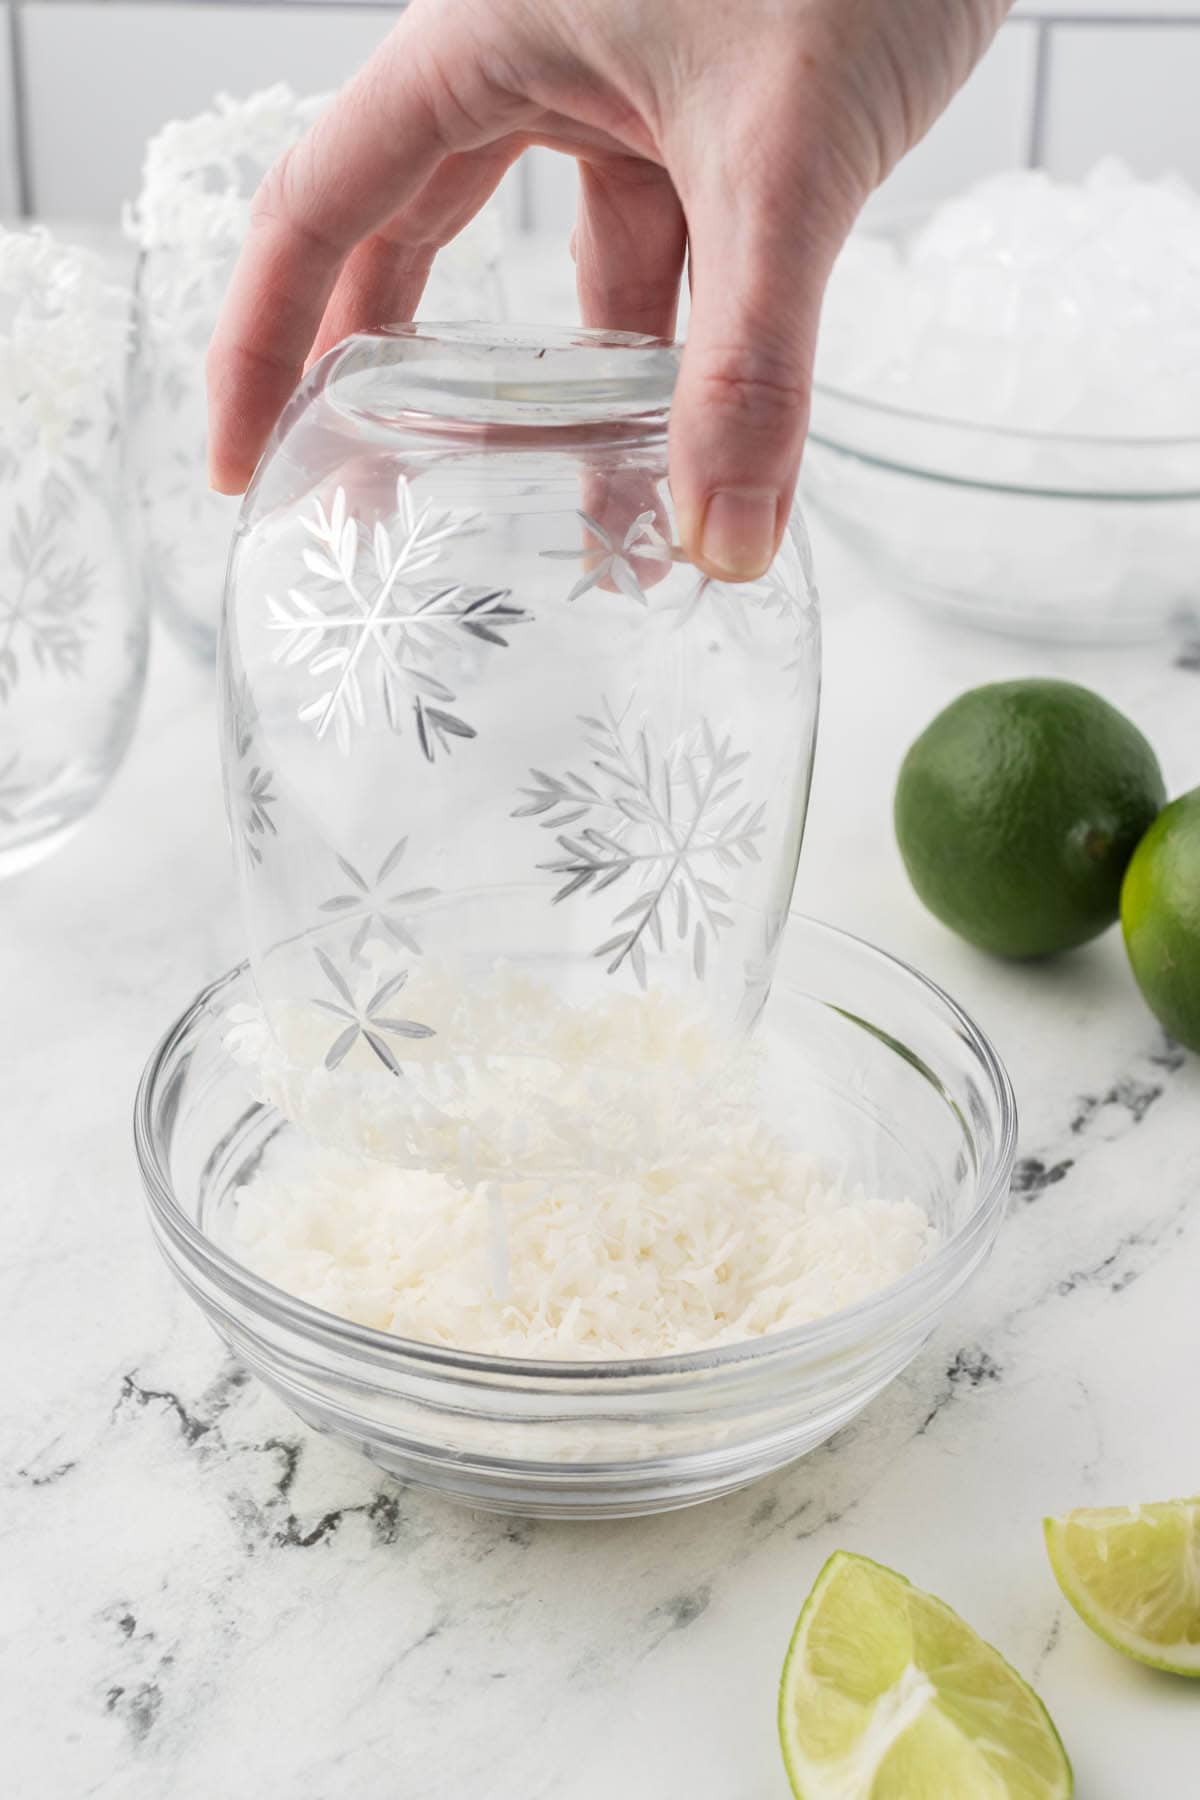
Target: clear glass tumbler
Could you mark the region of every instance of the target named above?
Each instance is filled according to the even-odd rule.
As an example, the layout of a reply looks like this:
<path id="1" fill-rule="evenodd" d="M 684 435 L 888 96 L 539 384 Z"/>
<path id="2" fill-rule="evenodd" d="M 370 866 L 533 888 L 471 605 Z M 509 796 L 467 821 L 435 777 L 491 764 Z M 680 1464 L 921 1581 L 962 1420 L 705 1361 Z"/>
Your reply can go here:
<path id="1" fill-rule="evenodd" d="M 762 1008 L 791 895 L 807 805 L 820 684 L 817 603 L 803 526 L 795 515 L 773 567 L 759 583 L 730 588 L 701 576 L 680 551 L 666 477 L 668 412 L 678 364 L 674 346 L 620 335 L 451 326 L 402 328 L 352 339 L 321 360 L 290 403 L 244 505 L 227 581 L 222 677 L 225 784 L 254 973 L 281 1104 L 318 1133 L 413 1161 L 462 1158 L 465 1130 L 480 1158 L 510 1172 L 532 1124 L 638 1108 L 638 1067 L 662 1060 L 651 997 L 724 1033 L 747 1029 Z M 588 1103 L 568 1105 L 563 1069 L 589 1063 Z M 553 1009 L 532 991 L 539 965 L 552 972 Z"/>
<path id="2" fill-rule="evenodd" d="M 100 262 L 85 251 L 56 244 L 45 232 L 0 234 L 0 680 L 0 876 L 40 861 L 66 839 L 92 808 L 120 763 L 133 733 L 146 668 L 146 610 L 124 540 L 125 501 L 120 434 L 129 313 L 128 294 L 106 282 Z"/>

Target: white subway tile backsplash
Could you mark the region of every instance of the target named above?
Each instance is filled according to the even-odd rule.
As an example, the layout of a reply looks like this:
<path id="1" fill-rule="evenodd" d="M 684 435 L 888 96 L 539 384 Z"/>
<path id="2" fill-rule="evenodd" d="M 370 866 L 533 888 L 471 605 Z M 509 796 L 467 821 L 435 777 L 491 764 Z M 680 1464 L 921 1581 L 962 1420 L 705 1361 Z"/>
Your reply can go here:
<path id="1" fill-rule="evenodd" d="M 1054 175 L 1078 179 L 1103 155 L 1114 153 L 1129 162 L 1138 174 L 1148 177 L 1174 167 L 1194 181 L 1200 181 L 1200 26 L 1112 28 L 1081 26 L 1054 32 L 1048 72 L 1044 162 Z"/>
<path id="2" fill-rule="evenodd" d="M 342 5 L 279 7 L 254 2 L 243 6 L 172 4 L 82 4 L 58 0 L 22 7 L 32 188 L 35 210 L 47 217 L 114 220 L 123 200 L 137 194 L 145 139 L 168 119 L 204 110 L 219 89 L 242 95 L 284 78 L 300 93 L 336 87 L 364 60 L 394 22 L 394 14 Z"/>
<path id="3" fill-rule="evenodd" d="M 111 221 L 138 186 L 144 140 L 167 119 L 205 108 L 219 88 L 242 94 L 282 77 L 302 92 L 337 86 L 370 52 L 401 10 L 352 0 L 233 0 L 232 4 L 196 4 L 194 0 L 27 0 L 18 10 L 26 76 L 27 139 L 34 205 L 45 216 Z M 1143 172 L 1174 164 L 1200 179 L 1200 0 L 1019 0 L 1010 20 L 967 87 L 871 202 L 874 212 L 932 203 L 985 174 L 1023 162 L 1036 140 L 1054 172 L 1076 176 L 1108 150 L 1124 155 Z M 571 159 L 536 149 L 503 185 L 508 226 L 566 235 L 574 218 L 576 179 Z M 6 11 L 16 0 L 0 0 L 0 214 L 14 210 L 17 199 Z M 1048 44 L 1043 131 L 1033 131 L 1034 74 L 1038 43 Z M 1196 26 L 1150 24 L 1167 12 L 1196 20 Z M 1143 24 L 1088 23 L 1088 19 L 1134 16 Z"/>
<path id="4" fill-rule="evenodd" d="M 533 230 L 569 232 L 575 221 L 577 190 L 577 166 L 574 159 L 562 153 L 539 147 L 526 151 L 523 160 L 523 199 L 528 227 Z"/>

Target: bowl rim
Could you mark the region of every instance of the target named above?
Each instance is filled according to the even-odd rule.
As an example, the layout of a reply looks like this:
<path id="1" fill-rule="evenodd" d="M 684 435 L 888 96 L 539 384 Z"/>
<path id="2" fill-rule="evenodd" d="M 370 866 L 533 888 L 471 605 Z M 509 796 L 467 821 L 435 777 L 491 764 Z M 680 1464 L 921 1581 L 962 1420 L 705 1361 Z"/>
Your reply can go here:
<path id="1" fill-rule="evenodd" d="M 978 1165 L 979 1189 L 970 1216 L 920 1264 L 866 1299 L 809 1323 L 708 1349 L 648 1357 L 575 1359 L 505 1356 L 426 1343 L 344 1319 L 290 1294 L 250 1270 L 200 1229 L 180 1206 L 156 1148 L 154 1117 L 163 1074 L 180 1046 L 196 1033 L 214 998 L 250 974 L 245 960 L 206 985 L 163 1033 L 149 1055 L 138 1084 L 132 1113 L 135 1152 L 153 1224 L 166 1231 L 189 1261 L 247 1307 L 355 1356 L 385 1366 L 418 1364 L 427 1372 L 512 1378 L 541 1385 L 606 1382 L 719 1373 L 774 1359 L 819 1359 L 860 1343 L 877 1327 L 910 1323 L 950 1296 L 987 1252 L 1006 1205 L 1017 1142 L 1017 1104 L 1009 1072 L 985 1033 L 945 990 L 905 960 L 839 927 L 793 911 L 787 930 L 836 943 L 867 963 L 877 963 L 919 990 L 925 1007 L 943 1011 L 979 1067 L 996 1108 L 1000 1131 L 988 1166 Z M 974 1139 L 959 1108 L 933 1071 L 901 1046 L 959 1118 L 970 1144 Z M 881 1036 L 880 1028 L 846 1010 L 842 1016 Z M 819 1004 L 841 1012 L 834 1002 L 811 996 Z M 804 993 L 803 983 L 775 980 Z"/>
<path id="2" fill-rule="evenodd" d="M 1073 432 L 972 419 L 964 415 L 929 411 L 888 400 L 814 376 L 812 394 L 873 414 L 944 431 L 965 432 L 983 438 L 1039 445 L 1060 445 L 1092 451 L 1123 450 L 1161 451 L 1175 449 L 1200 450 L 1200 432 L 1138 435 Z M 845 447 L 833 439 L 822 435 L 821 440 L 839 448 Z"/>

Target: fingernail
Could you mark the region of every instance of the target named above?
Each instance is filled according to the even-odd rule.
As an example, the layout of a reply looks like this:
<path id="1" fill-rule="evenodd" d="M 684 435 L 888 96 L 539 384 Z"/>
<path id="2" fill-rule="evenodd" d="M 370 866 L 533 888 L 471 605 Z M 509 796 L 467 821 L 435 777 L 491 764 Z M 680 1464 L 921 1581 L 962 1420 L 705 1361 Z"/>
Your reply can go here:
<path id="1" fill-rule="evenodd" d="M 228 497 L 241 495 L 245 491 L 248 481 L 244 475 L 231 473 L 227 464 L 222 464 L 210 453 L 207 459 L 207 483 L 211 492 Z"/>
<path id="2" fill-rule="evenodd" d="M 735 488 L 717 492 L 710 498 L 704 518 L 700 547 L 704 561 L 723 576 L 736 580 L 753 578 L 764 573 L 774 555 L 778 496 L 774 490 L 759 488 Z"/>

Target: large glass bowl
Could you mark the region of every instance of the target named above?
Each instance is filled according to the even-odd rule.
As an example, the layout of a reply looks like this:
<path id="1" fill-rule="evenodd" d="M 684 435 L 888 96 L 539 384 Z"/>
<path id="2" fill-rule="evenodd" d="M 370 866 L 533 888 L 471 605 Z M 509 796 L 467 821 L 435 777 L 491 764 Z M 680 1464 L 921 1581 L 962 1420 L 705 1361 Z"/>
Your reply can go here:
<path id="1" fill-rule="evenodd" d="M 806 500 L 887 585 L 924 603 L 992 628 L 1034 637 L 1083 642 L 1127 641 L 1158 636 L 1174 622 L 1193 620 L 1200 608 L 1200 437 L 1123 439 L 1024 431 L 928 415 L 816 382 L 803 482 Z"/>
<path id="2" fill-rule="evenodd" d="M 135 1141 L 155 1237 L 170 1267 L 234 1354 L 311 1426 L 347 1441 L 391 1473 L 472 1505 L 523 1514 L 571 1517 L 623 1516 L 672 1509 L 728 1492 L 810 1451 L 855 1415 L 912 1360 L 950 1301 L 986 1258 L 1004 1211 L 1016 1136 L 1015 1104 L 1008 1076 L 986 1038 L 950 998 L 904 964 L 831 927 L 793 916 L 760 1030 L 788 1070 L 796 1139 L 873 1194 L 920 1203 L 939 1230 L 940 1244 L 922 1265 L 869 1300 L 811 1325 L 705 1353 L 638 1361 L 550 1362 L 461 1353 L 408 1341 L 328 1315 L 258 1278 L 223 1248 L 242 1187 L 297 1131 L 279 1112 L 253 1098 L 225 1040 L 253 991 L 244 965 L 202 992 L 154 1050 L 136 1098 Z"/>
<path id="3" fill-rule="evenodd" d="M 1080 331 L 1080 306 L 1104 313 L 1095 237 L 1082 245 L 1055 232 L 1053 257 L 1038 242 L 1032 218 L 1010 197 L 1007 204 L 1025 219 L 1031 264 L 1021 271 L 994 245 L 995 280 L 985 275 L 987 232 L 1002 231 L 993 216 L 984 228 L 965 196 L 959 208 L 900 208 L 857 232 L 827 297 L 802 484 L 807 500 L 886 585 L 916 600 L 979 625 L 1029 638 L 1100 643 L 1152 638 L 1200 611 L 1200 418 L 1180 435 L 1159 435 L 1153 422 L 1178 418 L 1177 406 L 1142 405 L 1132 420 L 1092 429 L 1108 402 L 1094 394 L 1099 321 Z M 920 290 L 891 286 L 894 249 L 917 255 L 925 275 Z M 1029 307 L 1042 326 L 1020 336 L 1013 323 Z M 999 241 L 1020 236 L 1011 220 Z M 912 362 L 914 329 L 921 349 Z"/>

